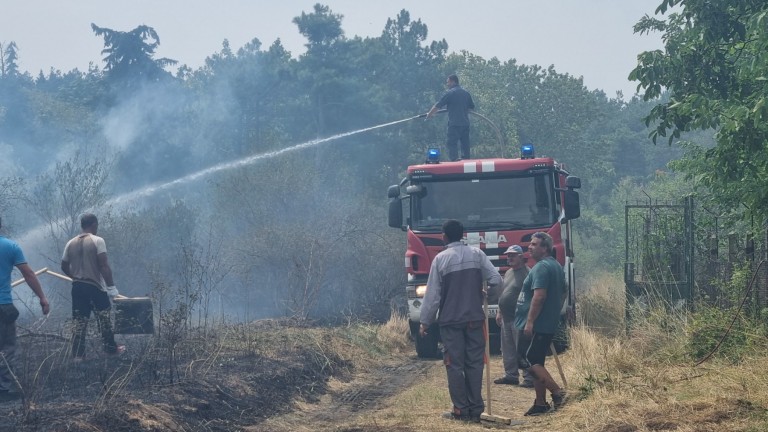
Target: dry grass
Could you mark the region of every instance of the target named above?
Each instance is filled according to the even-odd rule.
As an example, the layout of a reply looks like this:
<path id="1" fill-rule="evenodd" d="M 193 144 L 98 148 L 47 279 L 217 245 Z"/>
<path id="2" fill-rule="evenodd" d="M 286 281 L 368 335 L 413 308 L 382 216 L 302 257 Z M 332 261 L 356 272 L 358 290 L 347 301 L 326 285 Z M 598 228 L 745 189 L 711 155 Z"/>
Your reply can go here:
<path id="1" fill-rule="evenodd" d="M 584 329 L 578 329 L 573 332 L 575 345 L 567 365 L 568 374 L 573 377 L 582 400 L 569 406 L 563 413 L 562 430 L 616 431 L 621 430 L 652 431 L 656 430 L 709 431 L 732 430 L 755 431 L 768 429 L 768 418 L 764 407 L 768 406 L 768 394 L 766 384 L 768 375 L 762 366 L 766 360 L 765 356 L 748 361 L 739 366 L 717 363 L 694 367 L 690 361 L 663 362 L 655 349 L 674 350 L 662 345 L 650 347 L 642 337 L 638 343 L 632 339 L 612 339 L 597 335 Z"/>
<path id="2" fill-rule="evenodd" d="M 764 366 L 768 360 L 768 355 L 760 352 L 738 364 L 712 361 L 696 367 L 685 353 L 686 321 L 684 316 L 653 309 L 634 323 L 633 332 L 628 336 L 624 333 L 623 285 L 610 277 L 599 278 L 588 295 L 581 297 L 582 319 L 596 325 L 581 325 L 571 331 L 572 348 L 560 357 L 573 399 L 564 409 L 550 415 L 534 418 L 521 416 L 533 401 L 533 393 L 529 390 L 506 386 L 491 386 L 493 414 L 525 421 L 522 425 L 503 428 L 524 431 L 585 431 L 608 432 L 657 431 L 768 431 L 768 371 Z M 339 426 L 337 430 L 396 430 L 441 431 L 476 430 L 501 427 L 492 424 L 466 425 L 441 419 L 440 414 L 450 407 L 444 369 L 438 361 L 423 377 L 413 377 L 415 384 L 389 400 L 382 408 Z M 495 377 L 501 369 L 501 359 L 495 356 L 490 363 Z M 549 359 L 547 368 L 559 382 L 554 362 Z"/>
<path id="3" fill-rule="evenodd" d="M 509 386 L 491 385 L 493 414 L 526 422 L 510 428 L 492 424 L 468 425 L 442 419 L 440 415 L 451 406 L 442 362 L 416 359 L 405 317 L 396 314 L 384 325 L 356 322 L 333 328 L 292 326 L 285 323 L 265 321 L 216 329 L 216 334 L 194 344 L 196 364 L 186 376 L 192 378 L 201 372 L 213 374 L 231 394 L 257 396 L 267 391 L 266 397 L 274 399 L 279 391 L 298 384 L 289 379 L 305 373 L 316 374 L 317 381 L 297 383 L 304 386 L 279 405 L 285 413 L 267 412 L 267 421 L 242 422 L 242 430 L 273 431 L 460 431 L 498 428 L 525 431 L 576 431 L 615 432 L 650 431 L 768 431 L 768 386 L 767 355 L 759 350 L 737 364 L 712 360 L 697 367 L 684 351 L 687 331 L 684 316 L 652 310 L 635 322 L 629 337 L 621 331 L 605 331 L 617 321 L 623 331 L 623 298 L 613 291 L 624 287 L 605 277 L 580 299 L 583 324 L 571 330 L 571 349 L 560 356 L 573 400 L 559 412 L 535 418 L 522 417 L 534 398 L 532 390 Z M 350 407 L 342 397 L 388 386 L 392 390 L 362 408 Z M 244 367 L 286 369 L 288 381 L 280 374 L 266 380 L 243 380 Z M 147 408 L 133 407 L 139 417 L 151 420 L 153 406 L 149 400 L 141 401 Z M 492 378 L 501 375 L 503 361 L 498 355 L 491 359 Z M 557 381 L 561 381 L 551 358 L 546 365 Z M 194 400 L 216 401 L 202 391 Z M 121 387 L 116 393 L 126 396 L 130 389 Z M 166 425 L 183 419 L 169 416 Z M 227 366 L 233 366 L 231 376 L 224 374 Z M 258 364 L 240 365 L 243 360 L 250 360 Z M 621 307 L 612 304 L 621 297 Z M 269 391 L 262 385 L 276 385 Z M 282 366 L 291 360 L 291 368 Z"/>
<path id="4" fill-rule="evenodd" d="M 574 399 L 562 410 L 546 416 L 531 418 L 521 416 L 533 400 L 533 391 L 507 386 L 492 386 L 492 405 L 494 414 L 524 421 L 525 424 L 508 428 L 523 431 L 578 431 L 615 432 L 672 430 L 679 431 L 768 431 L 768 375 L 763 366 L 768 358 L 764 357 L 752 359 L 741 366 L 710 364 L 695 368 L 686 363 L 664 364 L 647 360 L 630 339 L 609 338 L 579 327 L 572 332 L 574 348 L 560 357 Z M 497 425 L 465 425 L 441 419 L 440 415 L 450 406 L 444 369 L 438 361 L 424 377 L 414 377 L 416 383 L 388 401 L 381 409 L 351 420 L 335 430 L 394 430 L 439 431 L 480 430 Z M 490 366 L 496 371 L 501 370 L 501 360 L 495 356 Z M 553 361 L 549 369 L 557 377 Z"/>
<path id="5" fill-rule="evenodd" d="M 413 345 L 409 339 L 410 328 L 408 322 L 408 317 L 393 311 L 390 319 L 379 329 L 379 336 L 382 342 L 393 351 L 399 353 L 412 353 L 413 349 Z"/>
<path id="6" fill-rule="evenodd" d="M 625 305 L 624 284 L 622 280 L 614 275 L 602 274 L 594 277 L 590 280 L 586 280 L 582 287 L 584 291 L 579 297 L 577 308 L 582 325 L 600 333 L 611 336 L 617 336 L 625 330 Z"/>
<path id="7" fill-rule="evenodd" d="M 597 279 L 581 303 L 587 309 L 582 316 L 585 324 L 572 331 L 572 350 L 564 358 L 566 374 L 571 380 L 570 392 L 580 398 L 555 415 L 554 430 L 615 431 L 653 431 L 666 430 L 689 431 L 755 431 L 768 430 L 768 373 L 763 366 L 768 358 L 764 351 L 738 364 L 714 360 L 697 367 L 686 351 L 688 324 L 685 313 L 652 308 L 634 318 L 630 335 L 622 331 L 605 331 L 613 325 L 624 330 L 624 285 L 617 278 L 603 277 Z M 602 325 L 590 326 L 587 322 L 596 322 Z"/>

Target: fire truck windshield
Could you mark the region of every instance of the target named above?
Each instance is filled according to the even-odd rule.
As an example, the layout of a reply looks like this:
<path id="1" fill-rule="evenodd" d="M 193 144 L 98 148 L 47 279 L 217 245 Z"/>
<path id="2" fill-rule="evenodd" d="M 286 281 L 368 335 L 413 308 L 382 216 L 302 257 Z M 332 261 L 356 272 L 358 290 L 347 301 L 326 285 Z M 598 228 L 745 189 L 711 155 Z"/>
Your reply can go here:
<path id="1" fill-rule="evenodd" d="M 555 193 L 552 174 L 545 173 L 537 175 L 524 177 L 498 178 L 482 178 L 442 181 L 425 181 L 421 183 L 421 191 L 411 196 L 411 228 L 418 231 L 439 231 L 444 221 L 450 219 L 456 219 L 462 222 L 466 230 L 508 230 L 526 228 L 535 228 L 552 226 L 557 220 Z"/>

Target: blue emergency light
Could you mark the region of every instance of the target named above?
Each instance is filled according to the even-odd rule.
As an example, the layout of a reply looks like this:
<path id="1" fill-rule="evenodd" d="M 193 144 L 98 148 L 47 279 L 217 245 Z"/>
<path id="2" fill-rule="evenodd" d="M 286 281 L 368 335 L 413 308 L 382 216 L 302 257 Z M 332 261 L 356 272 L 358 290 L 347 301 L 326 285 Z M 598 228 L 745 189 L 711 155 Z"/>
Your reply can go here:
<path id="1" fill-rule="evenodd" d="M 525 144 L 521 146 L 521 159 L 530 159 L 535 157 L 534 154 L 534 149 L 532 144 Z"/>
<path id="2" fill-rule="evenodd" d="M 426 163 L 429 164 L 435 164 L 439 163 L 440 153 L 439 149 L 435 148 L 430 148 L 429 150 L 428 148 Z"/>

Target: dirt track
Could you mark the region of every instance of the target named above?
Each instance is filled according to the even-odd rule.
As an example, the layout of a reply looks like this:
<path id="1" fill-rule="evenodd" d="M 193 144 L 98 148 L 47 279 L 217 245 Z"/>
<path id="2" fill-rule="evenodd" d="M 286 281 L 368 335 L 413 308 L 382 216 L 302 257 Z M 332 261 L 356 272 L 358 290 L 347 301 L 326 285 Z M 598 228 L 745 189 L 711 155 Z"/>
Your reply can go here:
<path id="1" fill-rule="evenodd" d="M 450 407 L 443 363 L 438 360 L 419 360 L 413 355 L 401 355 L 390 360 L 387 364 L 369 371 L 360 371 L 351 375 L 343 382 L 332 378 L 327 393 L 313 403 L 297 404 L 296 409 L 286 414 L 272 417 L 245 430 L 252 431 L 293 431 L 298 432 L 321 431 L 348 432 L 377 431 L 399 432 L 414 431 L 479 430 L 485 429 L 506 430 L 518 430 L 539 425 L 543 430 L 547 429 L 548 418 L 535 419 L 522 416 L 534 399 L 533 390 L 512 386 L 492 384 L 493 414 L 513 419 L 513 426 L 484 422 L 480 425 L 462 425 L 441 418 L 440 413 Z M 438 411 L 431 411 L 427 406 L 419 406 L 418 397 L 413 399 L 414 406 L 393 407 L 392 398 L 408 392 L 430 399 L 436 395 L 445 400 L 445 406 L 439 405 Z M 493 356 L 491 360 L 492 376 L 497 377 L 501 368 L 501 356 Z M 393 425 L 389 418 L 401 418 L 397 425 Z M 484 377 L 483 397 L 487 404 L 485 381 Z M 409 417 L 418 419 L 409 424 Z"/>
<path id="2" fill-rule="evenodd" d="M 438 366 L 438 361 L 420 361 L 410 357 L 400 357 L 390 360 L 386 364 L 369 371 L 355 373 L 343 380 L 333 380 L 328 392 L 314 404 L 298 404 L 297 409 L 288 414 L 267 419 L 264 423 L 245 429 L 251 431 L 260 431 L 345 430 L 350 432 L 357 429 L 338 429 L 338 425 L 348 422 L 354 415 L 376 410 L 378 406 L 388 398 L 404 390 L 424 376 L 429 369 Z"/>

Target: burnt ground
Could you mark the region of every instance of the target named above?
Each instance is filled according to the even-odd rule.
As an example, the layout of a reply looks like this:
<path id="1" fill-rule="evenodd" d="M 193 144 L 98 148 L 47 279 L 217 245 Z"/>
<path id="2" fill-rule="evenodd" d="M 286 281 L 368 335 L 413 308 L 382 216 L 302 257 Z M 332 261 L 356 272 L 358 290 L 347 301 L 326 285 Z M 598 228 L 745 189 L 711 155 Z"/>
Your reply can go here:
<path id="1" fill-rule="evenodd" d="M 58 394 L 32 396 L 31 399 L 0 404 L 0 417 L 13 420 L 0 427 L 2 431 L 66 430 L 71 431 L 180 431 L 185 430 L 228 431 L 259 423 L 265 418 L 289 410 L 294 398 L 312 400 L 325 391 L 325 381 L 334 373 L 334 369 L 321 370 L 302 360 L 306 357 L 299 352 L 294 356 L 284 358 L 280 361 L 254 356 L 233 357 L 217 365 L 199 365 L 211 368 L 202 376 L 195 376 L 195 371 L 173 384 L 153 384 L 143 388 L 118 388 L 121 384 L 116 380 L 104 382 L 104 375 L 113 370 L 115 375 L 134 365 L 110 361 L 103 363 L 99 361 L 73 366 L 71 389 L 59 389 Z M 74 388 L 77 382 L 83 383 L 85 392 Z"/>
<path id="2" fill-rule="evenodd" d="M 19 360 L 17 370 L 23 399 L 0 403 L 0 431 L 182 431 L 291 430 L 289 425 L 276 426 L 265 423 L 267 419 L 294 411 L 298 402 L 318 408 L 297 415 L 295 420 L 330 426 L 353 413 L 376 408 L 379 401 L 408 387 L 414 376 L 433 366 L 435 362 L 423 362 L 407 356 L 387 357 L 361 371 L 339 353 L 344 351 L 343 343 L 328 336 L 310 343 L 288 343 L 277 341 L 278 350 L 263 353 L 246 344 L 234 346 L 204 338 L 170 349 L 145 336 L 129 337 L 127 354 L 117 359 L 93 354 L 82 363 L 73 363 L 67 353 L 68 344 L 63 337 L 34 335 L 37 337 L 20 338 L 20 343 L 27 348 Z M 331 379 L 347 383 L 339 390 L 328 388 Z M 92 345 L 88 353 L 97 351 Z"/>

